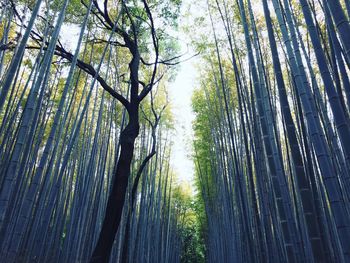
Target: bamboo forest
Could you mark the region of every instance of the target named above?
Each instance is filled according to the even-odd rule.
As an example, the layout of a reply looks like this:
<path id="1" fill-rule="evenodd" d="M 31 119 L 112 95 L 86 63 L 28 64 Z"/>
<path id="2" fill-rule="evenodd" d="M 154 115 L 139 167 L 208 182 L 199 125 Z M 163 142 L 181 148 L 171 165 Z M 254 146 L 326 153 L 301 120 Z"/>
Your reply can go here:
<path id="1" fill-rule="evenodd" d="M 350 0 L 11 0 L 0 0 L 0 263 L 350 263 Z"/>

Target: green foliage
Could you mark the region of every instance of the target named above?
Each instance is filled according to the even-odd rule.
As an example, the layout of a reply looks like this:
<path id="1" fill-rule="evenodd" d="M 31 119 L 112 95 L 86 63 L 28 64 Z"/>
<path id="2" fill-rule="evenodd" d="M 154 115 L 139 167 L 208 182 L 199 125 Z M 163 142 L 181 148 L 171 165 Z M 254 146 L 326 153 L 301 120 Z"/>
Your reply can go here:
<path id="1" fill-rule="evenodd" d="M 200 225 L 198 224 L 190 224 L 188 225 L 184 225 L 182 229 L 181 227 L 180 234 L 180 235 L 182 239 L 182 246 L 181 263 L 200 263 L 205 262 L 205 252 L 204 254 L 205 249 L 203 239 L 202 240 Z"/>
<path id="2" fill-rule="evenodd" d="M 68 5 L 67 8 L 66 14 L 65 21 L 69 23 L 77 23 L 77 24 L 81 23 L 86 11 L 86 9 L 82 3 L 83 1 L 87 5 L 89 4 L 89 0 L 85 1 L 77 0 L 70 0 Z M 53 0 L 50 6 L 51 11 L 58 12 L 59 12 L 62 6 L 63 1 L 61 0 Z"/>
<path id="3" fill-rule="evenodd" d="M 181 242 L 181 258 L 180 256 L 181 263 L 200 263 L 205 262 L 205 247 L 202 228 L 202 222 L 204 210 L 202 205 L 200 203 L 201 201 L 196 199 L 192 194 L 192 190 L 189 184 L 183 183 L 175 187 L 173 191 L 173 200 L 175 212 L 177 216 L 178 222 L 178 234 L 180 238 Z"/>

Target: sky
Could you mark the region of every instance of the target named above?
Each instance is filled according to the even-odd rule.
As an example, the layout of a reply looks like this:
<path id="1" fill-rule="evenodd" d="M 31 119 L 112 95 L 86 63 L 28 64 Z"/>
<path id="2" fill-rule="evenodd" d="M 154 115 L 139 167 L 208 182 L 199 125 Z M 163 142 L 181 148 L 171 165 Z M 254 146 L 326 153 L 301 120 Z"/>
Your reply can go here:
<path id="1" fill-rule="evenodd" d="M 174 144 L 172 149 L 171 166 L 174 170 L 180 182 L 183 181 L 191 182 L 194 174 L 194 166 L 191 157 L 192 152 L 191 148 L 193 135 L 192 127 L 192 123 L 194 116 L 191 105 L 191 99 L 196 81 L 196 72 L 194 68 L 195 59 L 191 59 L 180 64 L 180 69 L 175 81 L 169 86 L 169 94 L 171 99 L 172 109 L 175 121 L 175 127 Z"/>
<path id="2" fill-rule="evenodd" d="M 189 13 L 187 12 L 193 13 L 195 6 L 190 0 L 183 0 L 182 3 L 179 19 L 179 31 L 177 32 L 180 46 L 182 50 L 180 54 L 186 53 L 183 58 L 185 61 L 179 64 L 180 69 L 174 82 L 169 84 L 169 92 L 175 124 L 175 134 L 173 139 L 174 143 L 172 150 L 172 155 L 170 159 L 171 166 L 175 173 L 179 182 L 182 183 L 193 186 L 194 172 L 194 164 L 191 156 L 192 154 L 192 146 L 193 134 L 192 123 L 195 117 L 191 104 L 192 95 L 198 81 L 198 73 L 196 69 L 196 65 L 198 61 L 197 57 L 192 57 L 196 52 L 190 49 L 189 37 L 183 32 L 182 28 L 188 23 L 188 19 L 193 19 L 185 15 Z"/>

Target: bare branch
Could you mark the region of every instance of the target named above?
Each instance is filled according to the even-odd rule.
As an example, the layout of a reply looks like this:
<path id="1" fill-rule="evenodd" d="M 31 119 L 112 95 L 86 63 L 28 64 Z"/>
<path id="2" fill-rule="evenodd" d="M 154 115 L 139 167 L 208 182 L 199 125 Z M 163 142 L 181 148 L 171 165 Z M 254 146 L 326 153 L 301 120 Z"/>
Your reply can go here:
<path id="1" fill-rule="evenodd" d="M 160 60 L 159 59 L 158 64 L 168 65 L 166 66 L 172 66 L 177 65 L 184 62 L 188 61 L 193 58 L 199 55 L 201 53 L 199 52 L 198 52 L 194 54 L 188 58 L 179 61 L 173 62 L 171 62 L 182 57 L 187 54 L 187 52 L 180 55 L 164 60 Z M 149 66 L 154 65 L 154 61 L 153 63 L 147 62 L 141 57 L 141 61 L 144 65 Z"/>
<path id="2" fill-rule="evenodd" d="M 110 45 L 122 47 L 127 47 L 125 43 L 122 43 L 118 41 L 110 41 L 110 42 L 104 39 L 95 38 L 93 39 L 87 40 L 88 42 L 96 44 L 107 43 L 111 44 Z"/>
<path id="3" fill-rule="evenodd" d="M 146 95 L 150 92 L 154 85 L 157 72 L 157 70 L 159 59 L 159 46 L 153 19 L 152 14 L 146 0 L 143 0 L 145 10 L 150 21 L 151 27 L 151 32 L 154 50 L 155 50 L 155 60 L 152 74 L 151 79 L 148 85 L 144 87 L 139 96 L 139 101 L 142 101 Z"/>

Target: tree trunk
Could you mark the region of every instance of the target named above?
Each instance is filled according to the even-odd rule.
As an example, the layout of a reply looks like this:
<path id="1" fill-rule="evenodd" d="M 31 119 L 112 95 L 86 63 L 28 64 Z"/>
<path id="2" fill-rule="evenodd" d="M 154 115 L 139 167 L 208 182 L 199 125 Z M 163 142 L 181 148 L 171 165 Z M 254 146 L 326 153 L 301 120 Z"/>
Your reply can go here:
<path id="1" fill-rule="evenodd" d="M 128 184 L 128 180 L 130 175 L 130 167 L 133 156 L 135 139 L 136 139 L 139 133 L 138 105 L 129 112 L 129 122 L 121 134 L 120 141 L 121 151 L 116 170 L 115 179 L 113 183 L 111 192 L 108 199 L 105 217 L 102 226 L 98 241 L 89 263 L 108 263 L 112 248 L 114 239 L 120 224 L 124 204 L 126 196 L 126 192 Z"/>

